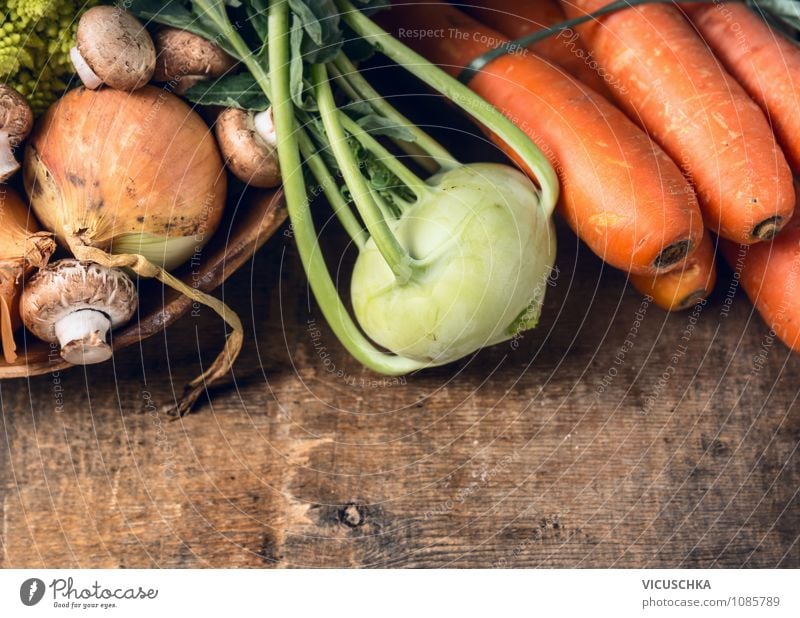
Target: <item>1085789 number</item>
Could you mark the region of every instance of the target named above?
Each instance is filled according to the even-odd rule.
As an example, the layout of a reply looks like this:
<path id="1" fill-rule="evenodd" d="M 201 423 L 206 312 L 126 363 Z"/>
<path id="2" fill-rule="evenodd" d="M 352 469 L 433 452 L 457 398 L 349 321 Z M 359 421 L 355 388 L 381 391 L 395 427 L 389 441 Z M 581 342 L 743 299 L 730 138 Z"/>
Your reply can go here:
<path id="1" fill-rule="evenodd" d="M 731 603 L 733 606 L 746 607 L 776 607 L 780 605 L 780 597 L 776 596 L 734 596 Z"/>

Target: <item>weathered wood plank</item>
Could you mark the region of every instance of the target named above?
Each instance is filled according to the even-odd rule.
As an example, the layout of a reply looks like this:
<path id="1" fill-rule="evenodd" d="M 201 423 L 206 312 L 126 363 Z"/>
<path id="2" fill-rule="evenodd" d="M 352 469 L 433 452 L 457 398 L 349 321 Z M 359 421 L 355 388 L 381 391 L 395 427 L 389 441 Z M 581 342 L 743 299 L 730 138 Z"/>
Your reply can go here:
<path id="1" fill-rule="evenodd" d="M 212 400 L 186 419 L 171 422 L 160 410 L 197 371 L 198 350 L 209 360 L 220 344 L 218 323 L 209 315 L 186 319 L 167 333 L 117 355 L 114 364 L 1 384 L 3 420 L 0 453 L 2 567 L 87 567 L 508 566 L 541 567 L 800 566 L 798 362 L 777 342 L 758 355 L 768 333 L 738 294 L 726 318 L 724 284 L 695 323 L 690 314 L 667 316 L 626 289 L 623 276 L 604 268 L 562 230 L 560 275 L 548 298 L 542 326 L 519 341 L 519 350 L 503 344 L 455 367 L 424 372 L 401 384 L 371 376 L 346 357 L 309 301 L 290 238 L 275 237 L 251 268 L 235 274 L 223 292 L 248 325 L 248 341 L 236 369 L 236 383 L 215 391 Z M 571 267 L 579 250 L 581 269 Z"/>

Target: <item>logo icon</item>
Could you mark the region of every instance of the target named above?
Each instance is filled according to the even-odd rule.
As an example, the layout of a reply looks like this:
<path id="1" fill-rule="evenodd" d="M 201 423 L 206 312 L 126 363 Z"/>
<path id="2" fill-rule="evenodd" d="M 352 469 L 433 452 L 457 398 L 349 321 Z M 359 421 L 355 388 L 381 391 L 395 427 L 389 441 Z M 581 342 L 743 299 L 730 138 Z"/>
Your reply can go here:
<path id="1" fill-rule="evenodd" d="M 20 588 L 20 598 L 23 604 L 27 606 L 33 606 L 40 602 L 44 595 L 45 591 L 45 584 L 41 579 L 35 578 L 30 578 L 23 582 Z"/>

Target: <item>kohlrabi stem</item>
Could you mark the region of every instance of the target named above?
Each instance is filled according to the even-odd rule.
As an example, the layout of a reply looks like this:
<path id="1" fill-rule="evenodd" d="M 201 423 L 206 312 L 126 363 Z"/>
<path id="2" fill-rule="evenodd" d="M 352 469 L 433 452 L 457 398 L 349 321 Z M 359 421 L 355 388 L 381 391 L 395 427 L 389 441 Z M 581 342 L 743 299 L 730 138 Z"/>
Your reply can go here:
<path id="1" fill-rule="evenodd" d="M 330 144 L 331 151 L 335 158 L 358 211 L 379 251 L 401 284 L 410 280 L 413 272 L 413 260 L 394 235 L 378 204 L 374 200 L 368 184 L 354 156 L 341 122 L 343 115 L 336 105 L 325 67 L 318 64 L 311 67 L 311 75 L 318 107 Z"/>
<path id="2" fill-rule="evenodd" d="M 252 51 L 231 22 L 227 14 L 227 5 L 217 0 L 194 0 L 193 3 L 196 11 L 200 7 L 206 17 L 211 20 L 227 40 L 240 61 L 243 62 L 269 100 L 271 100 L 269 76 L 261 61 L 261 53 L 256 53 Z"/>
<path id="3" fill-rule="evenodd" d="M 343 93 L 352 101 L 363 101 L 362 97 L 358 93 L 344 76 L 335 63 L 328 63 L 327 68 L 329 73 L 333 78 Z"/>
<path id="4" fill-rule="evenodd" d="M 368 237 L 366 232 L 353 213 L 340 191 L 338 184 L 328 169 L 311 140 L 304 130 L 298 128 L 298 135 L 300 151 L 312 173 L 322 189 L 343 227 L 359 250 L 362 251 Z"/>
<path id="5" fill-rule="evenodd" d="M 389 139 L 403 152 L 407 155 L 419 166 L 424 170 L 431 174 L 438 173 L 441 169 L 441 165 L 427 153 L 418 145 L 414 142 L 407 141 L 390 136 Z M 350 101 L 359 102 L 365 102 L 358 92 L 356 92 L 348 81 L 334 63 L 329 63 L 327 66 L 329 72 L 340 89 Z"/>
<path id="6" fill-rule="evenodd" d="M 434 160 L 442 171 L 457 167 L 461 164 L 440 144 L 422 129 L 407 118 L 384 99 L 361 74 L 344 53 L 340 53 L 333 62 L 339 72 L 361 99 L 370 104 L 377 113 L 411 132 L 415 139 L 411 144 L 418 146 Z"/>
<path id="7" fill-rule="evenodd" d="M 382 197 L 380 193 L 374 189 L 370 189 L 373 198 L 386 219 L 395 219 L 399 217 L 405 205 L 402 206 L 402 207 L 390 202 Z"/>
<path id="8" fill-rule="evenodd" d="M 399 160 L 377 140 L 364 130 L 360 125 L 345 114 L 340 114 L 341 126 L 367 150 L 376 156 L 379 162 L 395 175 L 418 199 L 423 195 L 431 192 L 431 188 Z"/>
<path id="9" fill-rule="evenodd" d="M 551 216 L 558 198 L 559 184 L 554 170 L 544 155 L 525 133 L 517 127 L 498 110 L 461 83 L 400 42 L 353 6 L 348 0 L 335 0 L 345 22 L 359 35 L 393 61 L 403 67 L 429 86 L 455 103 L 483 125 L 487 126 L 520 157 L 528 171 L 533 174 L 541 189 L 540 205 L 547 216 Z"/>
<path id="10" fill-rule="evenodd" d="M 331 278 L 323 257 L 311 216 L 303 173 L 297 134 L 297 128 L 289 81 L 289 36 L 287 0 L 275 0 L 270 5 L 268 23 L 270 33 L 268 47 L 272 105 L 278 139 L 278 155 L 283 177 L 285 197 L 298 249 L 313 292 L 329 325 L 350 354 L 366 367 L 386 375 L 403 375 L 423 368 L 424 364 L 399 356 L 385 354 L 379 350 L 362 334 L 347 311 Z"/>

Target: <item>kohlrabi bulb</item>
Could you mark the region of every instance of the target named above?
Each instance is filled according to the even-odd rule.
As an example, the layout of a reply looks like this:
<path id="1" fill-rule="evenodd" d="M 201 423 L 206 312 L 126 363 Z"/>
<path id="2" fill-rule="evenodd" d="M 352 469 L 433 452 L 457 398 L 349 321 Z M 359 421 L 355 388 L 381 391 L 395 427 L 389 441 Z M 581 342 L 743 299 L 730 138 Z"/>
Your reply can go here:
<path id="1" fill-rule="evenodd" d="M 371 239 L 358 257 L 352 277 L 351 292 L 355 314 L 362 328 L 374 341 L 397 354 L 433 365 L 445 364 L 470 354 L 479 349 L 511 338 L 520 330 L 534 326 L 538 318 L 547 282 L 555 257 L 556 241 L 552 221 L 540 206 L 537 192 L 528 177 L 511 167 L 495 164 L 476 164 L 458 167 L 430 178 L 431 191 L 414 203 L 392 227 L 400 243 L 420 265 L 409 282 L 399 283 Z"/>

